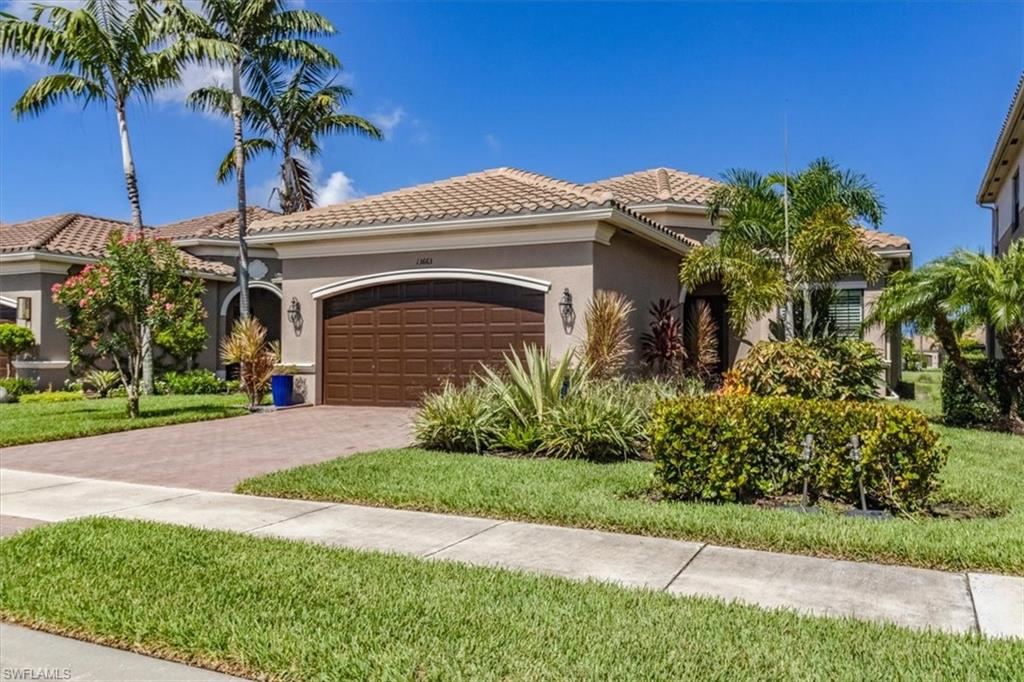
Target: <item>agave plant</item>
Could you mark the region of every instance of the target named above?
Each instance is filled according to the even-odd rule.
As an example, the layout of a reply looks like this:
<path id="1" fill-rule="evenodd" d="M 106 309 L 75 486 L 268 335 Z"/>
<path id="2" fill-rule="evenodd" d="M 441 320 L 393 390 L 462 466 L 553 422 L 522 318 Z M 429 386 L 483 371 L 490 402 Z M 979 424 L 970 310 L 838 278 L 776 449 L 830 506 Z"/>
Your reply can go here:
<path id="1" fill-rule="evenodd" d="M 592 376 L 597 379 L 605 379 L 617 377 L 621 374 L 632 351 L 631 341 L 632 331 L 629 325 L 629 318 L 634 310 L 633 304 L 622 293 L 598 290 L 589 303 L 584 316 L 584 338 L 578 352 L 581 361 L 590 368 Z"/>
<path id="2" fill-rule="evenodd" d="M 661 299 L 650 304 L 649 312 L 652 317 L 649 332 L 645 332 L 641 337 L 641 359 L 655 376 L 671 376 L 677 374 L 686 358 L 686 353 L 683 343 L 681 323 L 676 315 L 678 305 L 667 299 Z"/>
<path id="3" fill-rule="evenodd" d="M 537 346 L 525 345 L 520 353 L 505 353 L 505 371 L 500 374 L 488 366 L 483 366 L 485 386 L 499 398 L 502 406 L 509 411 L 516 422 L 525 427 L 536 425 L 541 421 L 545 413 L 562 400 L 575 394 L 584 386 L 590 375 L 589 366 L 583 362 L 573 365 L 573 353 L 567 352 L 557 362 L 553 362 L 549 350 Z"/>
<path id="4" fill-rule="evenodd" d="M 83 384 L 93 389 L 99 398 L 105 398 L 109 393 L 121 384 L 121 379 L 118 372 L 110 370 L 92 370 L 83 377 Z"/>
<path id="5" fill-rule="evenodd" d="M 280 357 L 279 345 L 266 342 L 267 329 L 253 317 L 245 317 L 238 320 L 233 327 L 230 334 L 221 342 L 220 349 L 221 359 L 228 364 L 238 364 L 240 368 L 240 381 L 242 390 L 249 399 L 249 409 L 257 408 L 268 391 L 272 372 Z"/>

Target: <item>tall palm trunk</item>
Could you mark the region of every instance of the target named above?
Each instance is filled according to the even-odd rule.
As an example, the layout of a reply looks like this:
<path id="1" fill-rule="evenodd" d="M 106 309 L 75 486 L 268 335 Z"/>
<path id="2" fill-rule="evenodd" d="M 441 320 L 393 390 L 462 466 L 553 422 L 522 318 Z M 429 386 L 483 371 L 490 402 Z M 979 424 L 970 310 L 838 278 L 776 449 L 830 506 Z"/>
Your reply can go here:
<path id="1" fill-rule="evenodd" d="M 997 339 L 1002 350 L 1006 365 L 1005 380 L 1009 388 L 1010 403 L 1008 412 L 1005 416 L 1005 428 L 1009 431 L 1018 435 L 1024 435 L 1024 420 L 1021 416 L 1021 402 L 1024 391 L 1024 327 L 1017 326 L 997 333 Z"/>
<path id="2" fill-rule="evenodd" d="M 239 235 L 239 259 L 238 263 L 239 301 L 240 318 L 244 319 L 250 316 L 248 257 L 246 237 L 247 226 L 246 213 L 245 163 L 243 141 L 243 110 L 241 86 L 241 64 L 235 63 L 232 69 L 232 94 L 231 103 L 234 134 L 234 156 L 237 185 L 237 192 Z"/>
<path id="3" fill-rule="evenodd" d="M 122 161 L 128 197 L 131 208 L 132 220 L 132 228 L 136 235 L 142 236 L 144 223 L 142 215 L 140 195 L 126 117 L 125 105 L 124 101 L 117 101 L 116 106 L 117 119 L 122 153 Z M 142 361 L 141 365 L 142 383 L 142 393 L 151 394 L 154 388 L 154 361 L 150 330 L 148 324 L 141 329 L 142 343 Z M 141 282 L 141 286 L 148 288 L 149 282 Z M 137 375 L 133 374 L 132 381 L 137 382 Z M 135 402 L 136 407 L 135 411 L 137 415 L 137 396 Z"/>

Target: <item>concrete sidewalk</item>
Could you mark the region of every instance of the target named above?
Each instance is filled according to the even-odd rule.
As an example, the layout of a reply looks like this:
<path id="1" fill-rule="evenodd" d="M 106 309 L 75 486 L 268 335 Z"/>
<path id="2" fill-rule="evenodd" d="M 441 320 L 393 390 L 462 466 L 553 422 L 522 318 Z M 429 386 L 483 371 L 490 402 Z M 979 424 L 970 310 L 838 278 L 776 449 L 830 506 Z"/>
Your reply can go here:
<path id="1" fill-rule="evenodd" d="M 0 622 L 0 679 L 92 681 L 127 682 L 151 681 L 156 682 L 229 682 L 243 679 L 131 652 L 58 636 Z"/>
<path id="2" fill-rule="evenodd" d="M 684 595 L 706 595 L 773 608 L 787 608 L 808 614 L 890 622 L 915 629 L 930 628 L 954 633 L 979 632 L 991 637 L 1024 637 L 1024 578 L 972 573 L 959 573 L 789 555 L 638 536 L 497 520 L 348 505 L 286 500 L 58 476 L 0 468 L 0 515 L 51 522 L 92 515 L 149 520 L 348 547 L 410 554 L 424 557 L 557 575 L 573 579 L 593 579 Z"/>

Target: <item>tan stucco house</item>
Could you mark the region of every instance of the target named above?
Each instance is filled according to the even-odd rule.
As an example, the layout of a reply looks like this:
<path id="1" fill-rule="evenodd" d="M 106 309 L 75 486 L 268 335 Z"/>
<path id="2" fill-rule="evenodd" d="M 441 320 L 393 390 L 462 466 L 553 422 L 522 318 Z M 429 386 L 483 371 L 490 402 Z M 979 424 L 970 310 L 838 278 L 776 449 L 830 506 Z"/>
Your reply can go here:
<path id="1" fill-rule="evenodd" d="M 1021 224 L 1024 219 L 1024 181 L 1022 177 L 1024 173 L 1024 72 L 1022 72 L 1012 99 L 1010 107 L 1001 127 L 977 194 L 978 204 L 991 210 L 991 241 L 994 256 L 1004 253 L 1011 243 L 1022 238 L 1024 229 Z"/>
<path id="2" fill-rule="evenodd" d="M 0 322 L 21 324 L 33 330 L 37 345 L 26 359 L 15 359 L 11 362 L 18 376 L 34 378 L 41 387 L 60 387 L 70 374 L 69 348 L 66 334 L 55 326 L 54 320 L 61 314 L 51 299 L 51 287 L 100 257 L 111 232 L 130 230 L 129 223 L 73 213 L 68 213 L 16 223 L 0 224 Z M 206 350 L 197 358 L 198 366 L 224 371 L 215 352 L 220 340 L 237 314 L 237 288 L 234 264 L 237 252 L 237 211 L 226 211 L 159 227 L 156 232 L 171 239 L 181 250 L 189 272 L 202 278 L 206 285 L 205 301 L 209 339 Z M 280 334 L 280 269 L 274 250 L 257 248 L 250 251 L 253 313 L 266 323 L 272 335 Z M 249 208 L 249 220 L 257 220 L 277 215 L 262 208 Z"/>
<path id="3" fill-rule="evenodd" d="M 511 345 L 542 342 L 559 355 L 580 339 L 582 314 L 595 290 L 621 291 L 635 302 L 632 326 L 636 337 L 648 328 L 648 304 L 662 297 L 682 302 L 684 311 L 694 300 L 707 300 L 719 320 L 726 366 L 742 355 L 752 342 L 768 337 L 768 319 L 752 326 L 742 340 L 730 334 L 721 287 L 710 286 L 686 293 L 679 284 L 678 268 L 686 252 L 716 233 L 705 212 L 714 180 L 663 167 L 581 185 L 516 169 L 498 168 L 289 215 L 274 216 L 251 225 L 251 246 L 274 250 L 279 258 L 283 299 L 282 336 L 283 361 L 300 368 L 298 387 L 308 402 L 336 404 L 405 405 L 448 377 L 469 377 L 480 360 L 495 361 Z M 834 316 L 854 334 L 880 289 L 852 278 L 839 284 L 842 295 Z M 897 235 L 864 230 L 864 238 L 895 270 L 910 266 L 910 241 Z M 867 337 L 891 364 L 886 380 L 891 387 L 899 380 L 899 330 L 876 330 Z"/>

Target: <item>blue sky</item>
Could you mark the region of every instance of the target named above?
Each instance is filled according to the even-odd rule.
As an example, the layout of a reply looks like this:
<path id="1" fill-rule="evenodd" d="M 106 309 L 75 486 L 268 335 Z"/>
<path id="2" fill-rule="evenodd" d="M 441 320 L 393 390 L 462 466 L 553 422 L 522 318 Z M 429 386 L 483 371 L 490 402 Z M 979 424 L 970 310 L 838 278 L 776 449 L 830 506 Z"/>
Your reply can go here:
<path id="1" fill-rule="evenodd" d="M 973 203 L 976 191 L 1024 61 L 1024 3 L 851 4 L 365 4 L 306 0 L 306 6 L 324 12 L 340 29 L 327 43 L 345 63 L 346 77 L 357 93 L 351 109 L 386 125 L 389 139 L 381 144 L 356 138 L 330 138 L 320 161 L 319 182 L 332 198 L 366 194 L 498 166 L 513 166 L 582 182 L 661 165 L 715 177 L 732 166 L 771 170 L 782 167 L 782 122 L 788 114 L 792 168 L 824 154 L 873 178 L 889 206 L 883 228 L 910 236 L 918 264 L 958 246 L 983 247 L 988 245 L 989 215 Z M 19 123 L 8 113 L 14 100 L 39 72 L 7 61 L 0 72 L 0 216 L 5 222 L 71 210 L 124 219 L 128 214 L 112 111 L 69 104 Z M 227 123 L 183 109 L 180 92 L 169 92 L 153 103 L 133 107 L 130 113 L 146 223 L 155 224 L 232 207 L 234 189 L 214 182 L 214 169 L 231 142 Z M 277 163 L 267 159 L 248 170 L 251 202 L 265 205 Z M 216 76 L 194 70 L 187 75 L 191 85 Z"/>

